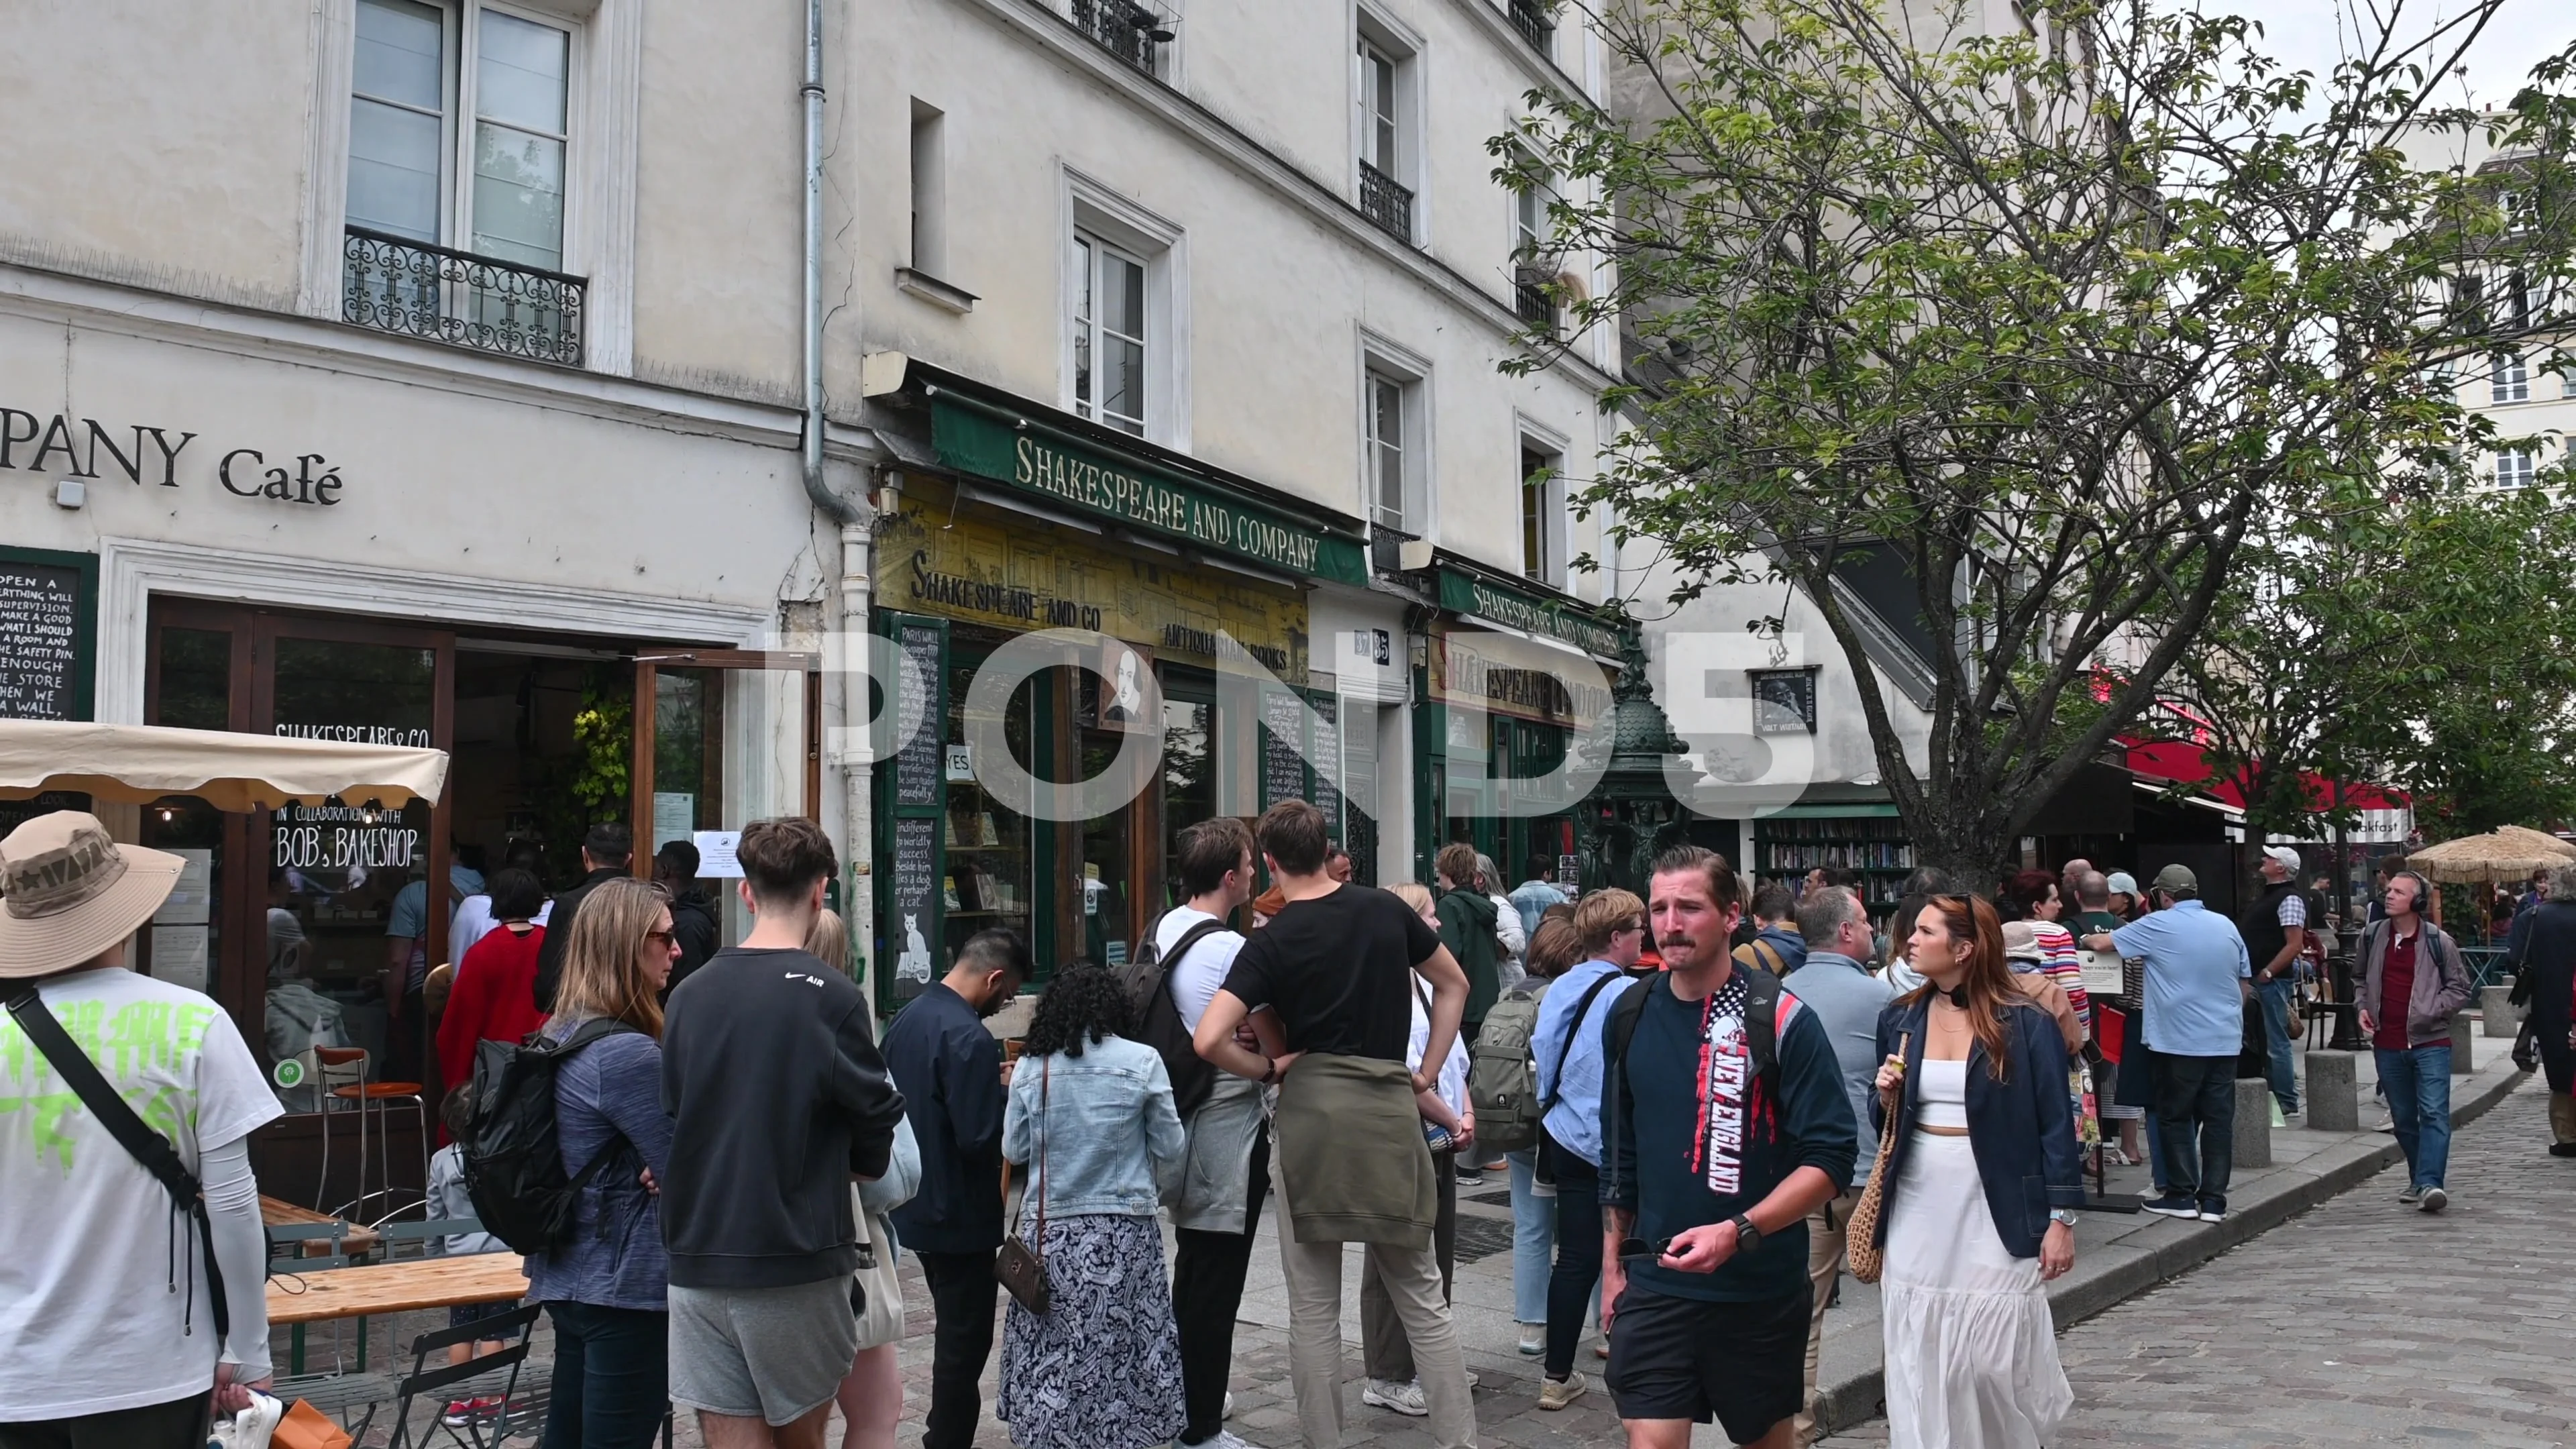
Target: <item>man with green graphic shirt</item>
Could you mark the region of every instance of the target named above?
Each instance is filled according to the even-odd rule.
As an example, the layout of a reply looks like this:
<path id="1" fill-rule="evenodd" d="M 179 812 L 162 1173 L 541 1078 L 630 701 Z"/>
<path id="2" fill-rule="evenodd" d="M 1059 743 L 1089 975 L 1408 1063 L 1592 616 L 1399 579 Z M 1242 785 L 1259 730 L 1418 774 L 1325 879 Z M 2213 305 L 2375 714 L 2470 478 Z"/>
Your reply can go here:
<path id="1" fill-rule="evenodd" d="M 196 1449 L 206 1443 L 210 1410 L 236 1412 L 272 1377 L 264 1292 L 266 1246 L 246 1137 L 282 1112 L 236 1026 L 208 996 L 128 970 L 131 941 L 176 886 L 181 857 L 114 841 L 92 815 L 62 810 L 24 823 L 0 842 L 0 996 L 11 1008 L 0 1020 L 0 1222 L 12 1225 L 11 1250 L 0 1261 L 0 1448 Z M 201 1187 L 209 1233 L 88 1108 L 56 1061 L 77 1051 L 150 1132 L 164 1136 Z M 219 1309 L 203 1244 L 210 1236 L 223 1289 Z"/>

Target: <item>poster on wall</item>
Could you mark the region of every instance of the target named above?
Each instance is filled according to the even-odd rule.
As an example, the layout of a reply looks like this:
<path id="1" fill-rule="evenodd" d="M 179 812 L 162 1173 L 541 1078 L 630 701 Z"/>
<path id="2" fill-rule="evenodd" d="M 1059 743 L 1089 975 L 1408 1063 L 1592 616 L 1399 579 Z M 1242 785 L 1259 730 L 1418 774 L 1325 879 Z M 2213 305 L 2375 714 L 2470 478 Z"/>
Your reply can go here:
<path id="1" fill-rule="evenodd" d="M 939 822 L 932 818 L 903 818 L 892 823 L 891 877 L 888 901 L 889 936 L 894 960 L 893 993 L 898 1000 L 908 999 L 924 991 L 938 974 L 931 942 L 940 939 L 942 917 L 937 852 Z"/>
<path id="2" fill-rule="evenodd" d="M 95 670 L 95 625 L 97 573 L 96 556 L 0 547 L 0 718 L 70 721 L 91 719 L 91 688 Z"/>
<path id="3" fill-rule="evenodd" d="M 942 669 L 942 630 L 933 624 L 907 622 L 898 629 L 897 644 L 910 667 L 903 671 L 904 685 L 911 688 L 917 679 L 922 698 L 903 702 L 896 718 L 909 718 L 917 708 L 925 717 L 911 735 L 901 743 L 894 764 L 894 797 L 897 806 L 936 807 L 942 800 L 945 753 L 942 741 L 943 721 L 925 716 L 935 711 Z"/>

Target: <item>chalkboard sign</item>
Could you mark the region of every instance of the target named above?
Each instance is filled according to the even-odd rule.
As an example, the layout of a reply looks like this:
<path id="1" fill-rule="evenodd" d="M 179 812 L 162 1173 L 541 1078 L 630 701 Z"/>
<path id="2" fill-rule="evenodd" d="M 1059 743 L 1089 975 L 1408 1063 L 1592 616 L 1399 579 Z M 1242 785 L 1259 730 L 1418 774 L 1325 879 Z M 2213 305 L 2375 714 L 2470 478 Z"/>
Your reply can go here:
<path id="1" fill-rule="evenodd" d="M 97 570 L 94 555 L 0 548 L 0 717 L 45 720 L 88 720 L 92 714 Z"/>
<path id="2" fill-rule="evenodd" d="M 942 971 L 936 961 L 936 945 L 942 938 L 942 903 L 938 890 L 938 820 L 934 818 L 901 818 L 892 823 L 891 887 L 887 908 L 888 950 L 892 957 L 891 994 L 896 1001 L 907 1000 L 923 992 Z"/>
<path id="3" fill-rule="evenodd" d="M 1316 714 L 1312 729 L 1312 759 L 1319 765 L 1328 765 L 1337 772 L 1342 768 L 1336 698 L 1328 695 L 1316 695 L 1309 701 Z M 1342 833 L 1342 795 L 1319 767 L 1314 776 L 1314 802 L 1326 817 L 1328 828 L 1338 839 Z"/>
<path id="4" fill-rule="evenodd" d="M 1265 691 L 1262 700 L 1262 786 L 1264 807 L 1287 799 L 1303 799 L 1307 795 L 1305 768 L 1300 749 L 1304 740 L 1301 700 L 1287 691 Z"/>
<path id="5" fill-rule="evenodd" d="M 895 767 L 895 801 L 898 806 L 937 807 L 943 799 L 942 744 L 945 722 L 939 709 L 942 674 L 942 631 L 937 625 L 905 623 L 896 635 L 901 652 L 912 668 L 905 670 L 900 687 L 910 688 L 917 678 L 920 697 L 899 702 L 897 720 L 918 716 L 921 726 L 899 746 Z"/>

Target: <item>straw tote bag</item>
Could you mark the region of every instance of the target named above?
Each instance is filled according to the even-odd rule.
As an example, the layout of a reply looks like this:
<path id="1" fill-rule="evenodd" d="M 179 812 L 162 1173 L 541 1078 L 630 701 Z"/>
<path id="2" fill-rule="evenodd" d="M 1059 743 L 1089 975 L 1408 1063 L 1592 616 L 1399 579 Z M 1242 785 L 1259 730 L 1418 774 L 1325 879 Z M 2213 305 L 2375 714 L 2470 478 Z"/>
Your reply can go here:
<path id="1" fill-rule="evenodd" d="M 1855 1280 L 1868 1284 L 1877 1284 L 1884 1269 L 1883 1254 L 1877 1242 L 1879 1224 L 1883 1214 L 1890 1168 L 1902 1113 L 1900 1096 L 1899 1110 L 1887 1113 L 1871 1176 L 1846 1227 L 1848 1266 Z M 1902 1060 L 1910 1043 L 1910 1034 L 1901 1035 L 1898 1058 Z"/>

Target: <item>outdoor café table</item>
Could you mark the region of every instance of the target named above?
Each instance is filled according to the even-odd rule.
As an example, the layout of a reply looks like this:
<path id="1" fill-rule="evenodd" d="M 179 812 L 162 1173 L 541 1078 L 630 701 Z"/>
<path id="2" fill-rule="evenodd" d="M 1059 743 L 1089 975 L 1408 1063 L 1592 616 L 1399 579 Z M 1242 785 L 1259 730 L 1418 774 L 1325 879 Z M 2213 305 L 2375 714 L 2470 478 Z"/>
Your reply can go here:
<path id="1" fill-rule="evenodd" d="M 529 1289 L 519 1254 L 495 1253 L 432 1258 L 273 1276 L 267 1284 L 266 1299 L 271 1323 L 300 1327 L 309 1322 L 359 1318 L 358 1367 L 365 1368 L 365 1317 L 431 1308 L 514 1301 L 523 1297 Z M 299 1341 L 291 1372 L 303 1372 Z"/>
<path id="2" fill-rule="evenodd" d="M 310 1224 L 327 1229 L 341 1220 L 262 1194 L 259 1201 L 264 1226 L 275 1227 Z M 346 1224 L 340 1240 L 340 1253 L 353 1256 L 374 1252 L 381 1244 L 380 1236 L 375 1230 L 359 1224 Z M 304 1256 L 330 1256 L 332 1236 L 326 1231 L 300 1243 Z"/>

